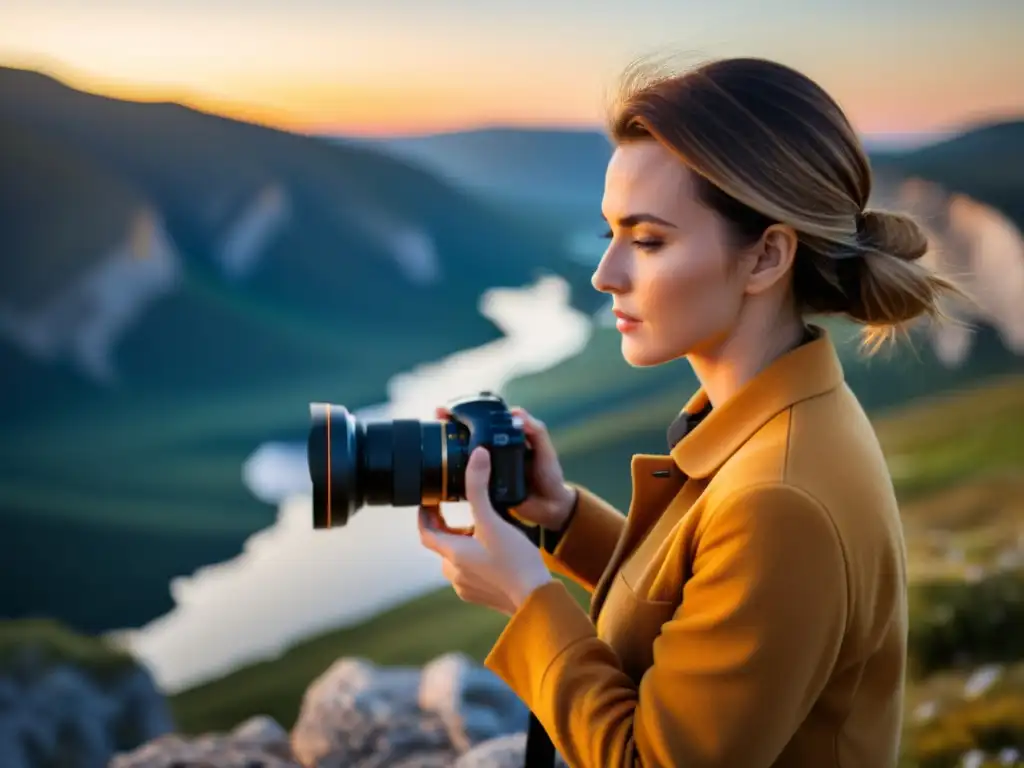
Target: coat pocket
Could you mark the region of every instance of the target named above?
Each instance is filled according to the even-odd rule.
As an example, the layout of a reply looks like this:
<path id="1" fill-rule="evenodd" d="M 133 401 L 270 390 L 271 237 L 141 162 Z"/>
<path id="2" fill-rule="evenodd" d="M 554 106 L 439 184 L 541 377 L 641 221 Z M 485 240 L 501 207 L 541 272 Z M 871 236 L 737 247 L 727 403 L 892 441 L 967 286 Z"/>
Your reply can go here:
<path id="1" fill-rule="evenodd" d="M 639 686 L 640 680 L 653 663 L 653 643 L 660 633 L 663 625 L 671 619 L 678 605 L 676 601 L 656 601 L 644 600 L 635 594 L 620 571 L 615 578 L 602 608 L 597 627 L 599 635 L 617 654 L 623 667 L 623 671 Z"/>

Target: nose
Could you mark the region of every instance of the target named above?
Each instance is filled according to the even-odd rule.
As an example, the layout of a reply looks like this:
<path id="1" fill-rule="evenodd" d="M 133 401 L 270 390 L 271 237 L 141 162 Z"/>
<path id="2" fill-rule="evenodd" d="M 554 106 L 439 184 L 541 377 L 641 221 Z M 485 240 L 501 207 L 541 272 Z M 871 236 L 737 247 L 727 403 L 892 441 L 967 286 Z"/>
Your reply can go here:
<path id="1" fill-rule="evenodd" d="M 630 287 L 630 281 L 628 260 L 612 245 L 606 250 L 593 275 L 591 281 L 594 288 L 600 292 L 616 295 L 626 293 Z"/>

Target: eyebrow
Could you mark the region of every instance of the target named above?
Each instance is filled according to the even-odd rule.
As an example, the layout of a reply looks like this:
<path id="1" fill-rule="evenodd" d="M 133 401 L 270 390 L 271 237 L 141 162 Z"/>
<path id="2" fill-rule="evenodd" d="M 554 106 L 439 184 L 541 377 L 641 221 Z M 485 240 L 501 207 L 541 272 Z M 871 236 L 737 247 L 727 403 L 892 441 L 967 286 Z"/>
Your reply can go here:
<path id="1" fill-rule="evenodd" d="M 652 214 L 648 213 L 636 213 L 620 218 L 618 221 L 619 226 L 625 228 L 632 228 L 642 223 L 648 223 L 673 228 L 678 228 L 674 224 Z M 608 220 L 602 213 L 602 219 Z"/>

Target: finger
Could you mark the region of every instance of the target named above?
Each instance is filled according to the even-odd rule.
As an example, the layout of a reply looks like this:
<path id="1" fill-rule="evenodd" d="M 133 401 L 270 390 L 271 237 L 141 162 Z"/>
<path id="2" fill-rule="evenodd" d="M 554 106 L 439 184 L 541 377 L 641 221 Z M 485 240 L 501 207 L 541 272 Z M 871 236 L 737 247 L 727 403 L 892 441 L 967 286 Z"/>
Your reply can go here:
<path id="1" fill-rule="evenodd" d="M 455 534 L 421 528 L 420 535 L 421 543 L 428 549 L 432 550 L 443 558 L 452 561 L 456 564 L 463 563 L 475 563 L 483 559 L 483 551 L 480 543 L 472 537 L 461 534 Z"/>
<path id="2" fill-rule="evenodd" d="M 556 452 L 545 424 L 531 415 L 524 409 L 516 406 L 509 411 L 522 419 L 524 432 L 529 440 L 537 459 L 542 461 L 546 459 L 557 460 Z"/>
<path id="3" fill-rule="evenodd" d="M 436 507 L 420 507 L 418 517 L 418 526 L 420 538 L 422 545 L 447 559 L 453 559 L 457 552 L 453 547 L 453 540 L 464 537 L 451 534 L 443 531 L 438 521 L 440 515 Z"/>
<path id="4" fill-rule="evenodd" d="M 456 581 L 459 580 L 459 573 L 453 562 L 447 559 L 442 559 L 442 567 L 441 569 L 443 577 L 447 580 L 454 586 Z"/>
<path id="5" fill-rule="evenodd" d="M 479 527 L 492 524 L 497 515 L 491 504 L 488 489 L 490 474 L 490 454 L 486 448 L 478 447 L 471 454 L 464 474 L 465 490 L 465 495 L 470 504 L 474 520 Z"/>
<path id="6" fill-rule="evenodd" d="M 473 526 L 452 526 L 447 523 L 439 506 L 435 505 L 420 506 L 418 521 L 420 529 L 435 532 L 440 532 L 466 536 L 472 536 L 473 532 Z"/>
<path id="7" fill-rule="evenodd" d="M 441 532 L 446 532 L 446 526 L 439 507 L 435 505 L 430 505 L 426 506 L 420 506 L 418 516 L 418 526 L 421 534 L 426 533 L 435 534 Z"/>

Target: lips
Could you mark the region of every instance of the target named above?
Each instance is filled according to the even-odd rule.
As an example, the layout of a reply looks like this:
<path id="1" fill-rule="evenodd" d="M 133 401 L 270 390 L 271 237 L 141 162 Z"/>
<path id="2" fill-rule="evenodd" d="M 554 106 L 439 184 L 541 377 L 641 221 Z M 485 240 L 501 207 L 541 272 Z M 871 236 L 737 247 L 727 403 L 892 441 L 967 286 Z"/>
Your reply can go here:
<path id="1" fill-rule="evenodd" d="M 622 311 L 618 309 L 613 309 L 613 313 L 618 319 L 623 320 L 627 322 L 636 323 L 640 322 L 639 318 L 637 318 Z"/>

